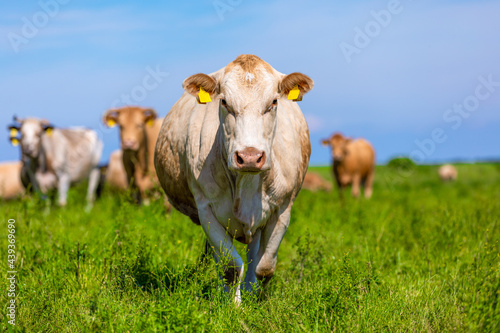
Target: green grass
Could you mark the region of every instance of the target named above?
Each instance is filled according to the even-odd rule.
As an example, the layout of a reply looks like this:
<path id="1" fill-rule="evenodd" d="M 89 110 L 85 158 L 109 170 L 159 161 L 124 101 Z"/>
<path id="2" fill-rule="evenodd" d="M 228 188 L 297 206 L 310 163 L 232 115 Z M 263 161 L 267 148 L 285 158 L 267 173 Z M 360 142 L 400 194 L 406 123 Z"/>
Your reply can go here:
<path id="1" fill-rule="evenodd" d="M 355 200 L 348 195 L 340 202 L 337 193 L 313 193 L 302 191 L 293 208 L 291 224 L 280 248 L 276 273 L 260 301 L 250 294 L 244 294 L 241 308 L 235 307 L 229 296 L 220 289 L 214 264 L 196 265 L 205 240 L 202 230 L 176 211 L 167 217 L 160 202 L 141 208 L 128 203 L 125 197 L 107 191 L 89 215 L 84 212 L 84 191 L 82 187 L 70 191 L 69 207 L 46 209 L 43 203 L 27 200 L 0 204 L 0 254 L 2 271 L 7 271 L 7 219 L 16 218 L 16 233 L 18 284 L 16 331 L 35 332 L 102 332 L 177 331 L 240 332 L 385 331 L 389 332 L 458 331 L 499 332 L 500 328 L 500 258 L 498 241 L 500 237 L 500 166 L 488 164 L 458 165 L 459 179 L 456 183 L 440 183 L 435 166 L 421 166 L 407 172 L 378 167 L 372 200 Z M 0 325 L 3 332 L 9 327 L 6 320 L 7 294 L 2 291 Z M 311 168 L 331 179 L 330 168 Z M 1 279 L 0 288 L 7 290 L 6 279 Z"/>

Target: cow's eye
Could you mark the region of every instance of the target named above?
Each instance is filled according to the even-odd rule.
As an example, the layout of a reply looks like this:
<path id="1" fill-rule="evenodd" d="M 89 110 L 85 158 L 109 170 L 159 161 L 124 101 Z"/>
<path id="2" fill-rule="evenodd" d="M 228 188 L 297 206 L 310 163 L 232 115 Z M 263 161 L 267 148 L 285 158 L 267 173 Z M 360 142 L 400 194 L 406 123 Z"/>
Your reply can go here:
<path id="1" fill-rule="evenodd" d="M 277 101 L 278 103 L 277 99 L 274 99 L 272 103 L 267 109 L 268 110 L 265 110 L 264 114 L 270 112 L 272 110 L 277 107 Z"/>
<path id="2" fill-rule="evenodd" d="M 233 115 L 235 115 L 235 114 L 231 107 L 229 107 L 226 100 L 225 99 L 221 99 L 221 104 L 226 108 L 227 112 Z"/>

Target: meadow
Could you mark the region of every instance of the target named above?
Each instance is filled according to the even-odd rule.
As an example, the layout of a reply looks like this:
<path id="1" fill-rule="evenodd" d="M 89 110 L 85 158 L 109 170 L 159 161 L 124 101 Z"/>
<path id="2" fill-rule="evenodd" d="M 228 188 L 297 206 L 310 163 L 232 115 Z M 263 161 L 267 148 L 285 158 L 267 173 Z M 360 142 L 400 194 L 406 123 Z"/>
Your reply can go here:
<path id="1" fill-rule="evenodd" d="M 437 166 L 420 166 L 411 170 L 395 170 L 383 165 L 377 168 L 373 197 L 369 200 L 352 198 L 347 192 L 342 201 L 335 189 L 332 193 L 302 191 L 293 207 L 291 224 L 280 248 L 275 276 L 261 296 L 244 293 L 241 307 L 236 307 L 227 293 L 222 292 L 213 261 L 201 262 L 200 257 L 204 244 L 204 232 L 176 210 L 167 216 L 161 201 L 140 207 L 132 204 L 125 195 L 106 190 L 91 212 L 84 213 L 84 186 L 71 189 L 67 208 L 47 207 L 44 202 L 30 199 L 0 203 L 0 261 L 3 272 L 7 271 L 7 219 L 16 219 L 16 265 L 18 281 L 16 327 L 7 324 L 7 279 L 1 279 L 1 331 L 44 332 L 149 332 L 169 331 L 244 332 L 324 332 L 335 331 L 358 332 L 398 332 L 447 331 L 500 332 L 500 250 L 500 164 L 462 164 L 457 166 L 460 178 L 454 183 L 442 183 L 437 177 Z M 312 169 L 331 179 L 329 167 L 317 167 Z"/>

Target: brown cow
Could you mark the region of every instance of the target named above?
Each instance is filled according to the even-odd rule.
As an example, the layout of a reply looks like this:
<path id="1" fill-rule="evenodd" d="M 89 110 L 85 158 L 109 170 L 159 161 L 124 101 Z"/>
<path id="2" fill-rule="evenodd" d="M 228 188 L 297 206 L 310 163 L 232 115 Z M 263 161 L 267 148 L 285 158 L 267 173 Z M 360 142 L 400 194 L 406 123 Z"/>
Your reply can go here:
<path id="1" fill-rule="evenodd" d="M 235 303 L 240 301 L 240 285 L 243 280 L 244 264 L 232 241 L 236 240 L 248 245 L 248 270 L 245 276 L 245 290 L 256 290 L 256 280 L 262 281 L 264 287 L 274 274 L 279 246 L 289 225 L 292 205 L 300 189 L 307 170 L 311 150 L 307 124 L 297 102 L 315 85 L 310 78 L 301 73 L 283 74 L 255 55 L 241 55 L 225 67 L 211 74 L 196 74 L 189 77 L 183 82 L 185 92 L 172 108 L 166 117 L 156 144 L 155 157 L 156 170 L 163 188 L 174 206 L 194 222 L 201 225 L 214 252 L 214 260 L 223 267 L 226 286 L 235 284 Z M 221 258 L 226 256 L 229 261 L 221 263 Z"/>
<path id="2" fill-rule="evenodd" d="M 328 192 L 331 191 L 332 187 L 331 182 L 328 181 L 323 178 L 318 174 L 314 172 L 310 172 L 308 171 L 305 176 L 304 181 L 302 185 L 302 189 L 308 190 L 314 192 L 320 191 L 324 191 Z"/>
<path id="3" fill-rule="evenodd" d="M 136 201 L 140 203 L 147 198 L 149 194 L 159 187 L 158 180 L 155 170 L 154 163 L 154 149 L 157 137 L 160 130 L 163 118 L 157 118 L 157 113 L 153 109 L 134 106 L 131 106 L 118 109 L 112 109 L 107 111 L 103 117 L 103 121 L 109 128 L 119 124 L 120 130 L 121 147 L 123 155 L 123 163 L 127 176 L 127 183 L 131 185 Z"/>
<path id="4" fill-rule="evenodd" d="M 354 140 L 346 137 L 339 133 L 335 133 L 328 139 L 322 140 L 323 146 L 331 146 L 333 161 L 333 174 L 341 194 L 343 189 L 347 186 L 352 184 L 352 195 L 357 198 L 360 193 L 360 187 L 364 186 L 364 196 L 369 199 L 372 194 L 372 186 L 374 178 L 375 168 L 375 153 L 373 147 L 369 142 L 362 138 Z"/>
<path id="5" fill-rule="evenodd" d="M 0 163 L 0 198 L 6 200 L 14 199 L 24 194 L 25 189 L 21 181 L 21 176 L 22 162 L 17 161 L 15 162 L 6 162 Z"/>

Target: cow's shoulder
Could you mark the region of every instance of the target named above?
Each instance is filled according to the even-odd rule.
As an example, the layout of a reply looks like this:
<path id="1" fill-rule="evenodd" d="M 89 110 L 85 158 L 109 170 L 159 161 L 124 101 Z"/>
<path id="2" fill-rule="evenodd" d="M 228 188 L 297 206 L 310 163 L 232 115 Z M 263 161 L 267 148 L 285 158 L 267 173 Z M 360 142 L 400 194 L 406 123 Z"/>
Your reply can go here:
<path id="1" fill-rule="evenodd" d="M 308 127 L 304 117 L 298 105 L 294 102 L 281 100 L 278 110 L 278 115 L 276 132 L 273 144 L 273 164 L 269 173 L 265 180 L 264 185 L 270 189 L 268 193 L 272 193 L 271 200 L 286 200 L 289 198 L 293 201 L 300 189 L 304 178 L 307 171 L 311 150 L 310 140 Z M 280 201 L 275 203 L 280 206 Z"/>

